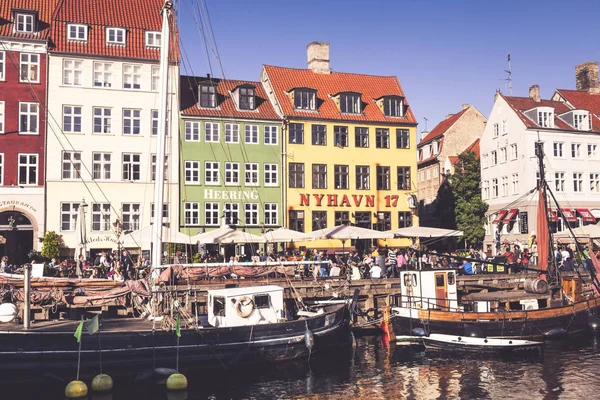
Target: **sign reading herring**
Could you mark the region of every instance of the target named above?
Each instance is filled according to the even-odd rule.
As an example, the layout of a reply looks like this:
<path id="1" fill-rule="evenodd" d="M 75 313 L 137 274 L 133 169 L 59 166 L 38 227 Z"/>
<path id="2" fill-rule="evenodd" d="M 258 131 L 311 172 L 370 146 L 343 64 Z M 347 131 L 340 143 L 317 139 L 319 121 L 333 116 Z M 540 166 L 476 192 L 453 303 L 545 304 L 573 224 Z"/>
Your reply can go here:
<path id="1" fill-rule="evenodd" d="M 239 191 L 230 191 L 210 189 L 204 189 L 204 198 L 208 200 L 259 200 L 259 195 L 257 190 L 245 191 L 241 190 Z"/>

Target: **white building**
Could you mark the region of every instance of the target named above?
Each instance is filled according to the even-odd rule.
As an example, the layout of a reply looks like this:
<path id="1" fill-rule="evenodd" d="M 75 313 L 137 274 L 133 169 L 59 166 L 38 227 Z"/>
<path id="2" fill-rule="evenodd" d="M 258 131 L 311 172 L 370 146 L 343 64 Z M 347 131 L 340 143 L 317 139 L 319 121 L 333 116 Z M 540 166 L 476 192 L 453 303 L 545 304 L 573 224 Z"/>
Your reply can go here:
<path id="1" fill-rule="evenodd" d="M 550 229 L 555 232 L 566 229 L 565 219 L 569 221 L 572 227 L 596 222 L 600 215 L 600 93 L 598 82 L 598 64 L 587 63 L 577 67 L 577 90 L 557 90 L 551 100 L 540 99 L 539 86 L 530 87 L 530 97 L 508 97 L 498 93 L 481 140 L 481 179 L 482 197 L 489 205 L 489 223 L 486 227 L 485 250 L 492 250 L 495 232 L 500 231 L 500 241 L 517 239 L 526 244 L 529 234 L 536 232 L 537 193 L 530 192 L 536 187 L 539 168 L 535 148 L 538 141 L 543 143 L 546 178 L 561 208 L 560 212 L 554 203 L 549 203 Z"/>
<path id="2" fill-rule="evenodd" d="M 118 219 L 124 232 L 148 227 L 152 221 L 152 211 L 159 95 L 159 63 L 162 19 L 161 14 L 163 0 L 110 0 L 91 2 L 84 0 L 65 0 L 55 11 L 53 25 L 53 38 L 56 46 L 49 59 L 47 169 L 47 229 L 61 233 L 66 247 L 73 249 L 77 244 L 75 229 L 79 204 L 85 199 L 88 248 L 94 255 L 99 249 L 117 249 Z M 164 220 L 173 232 L 177 231 L 179 210 L 178 179 L 179 171 L 178 128 L 178 98 L 179 76 L 177 40 L 175 34 L 171 41 L 171 63 L 169 74 L 168 114 Z M 173 18 L 171 31 L 177 32 Z M 150 244 L 141 244 L 147 250 Z"/>

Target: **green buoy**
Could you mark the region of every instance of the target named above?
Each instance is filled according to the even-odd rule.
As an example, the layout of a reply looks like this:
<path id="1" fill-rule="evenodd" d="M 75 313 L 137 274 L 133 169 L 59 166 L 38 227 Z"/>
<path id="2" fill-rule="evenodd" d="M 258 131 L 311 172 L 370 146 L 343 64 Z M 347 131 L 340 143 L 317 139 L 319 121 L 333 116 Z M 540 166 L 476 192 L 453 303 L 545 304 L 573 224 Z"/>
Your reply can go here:
<path id="1" fill-rule="evenodd" d="M 65 389 L 65 396 L 69 399 L 78 399 L 86 397 L 88 394 L 88 387 L 84 382 L 77 380 L 68 383 Z"/>
<path id="2" fill-rule="evenodd" d="M 166 382 L 166 386 L 168 390 L 177 391 L 179 391 L 186 390 L 188 385 L 187 378 L 182 374 L 178 373 L 174 373 L 169 376 Z"/>
<path id="3" fill-rule="evenodd" d="M 92 379 L 91 387 L 92 391 L 98 393 L 106 393 L 110 392 L 113 388 L 113 380 L 109 375 L 105 374 L 100 374 L 96 376 Z"/>

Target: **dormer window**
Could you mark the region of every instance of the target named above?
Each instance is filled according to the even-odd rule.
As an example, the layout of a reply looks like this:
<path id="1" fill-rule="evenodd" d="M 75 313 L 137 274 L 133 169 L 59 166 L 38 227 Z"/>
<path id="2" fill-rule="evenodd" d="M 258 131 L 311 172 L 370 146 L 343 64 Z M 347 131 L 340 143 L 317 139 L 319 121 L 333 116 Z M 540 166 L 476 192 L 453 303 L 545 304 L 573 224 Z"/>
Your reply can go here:
<path id="1" fill-rule="evenodd" d="M 35 26 L 35 15 L 32 13 L 15 13 L 15 28 L 16 32 L 27 33 L 33 33 Z"/>
<path id="2" fill-rule="evenodd" d="M 149 31 L 147 32 L 146 33 L 146 46 L 149 47 L 154 47 L 159 48 L 161 45 L 161 32 L 155 31 Z"/>
<path id="3" fill-rule="evenodd" d="M 589 117 L 589 112 L 585 111 L 574 111 L 573 114 L 573 125 L 575 129 L 580 130 L 591 130 L 590 118 Z"/>
<path id="4" fill-rule="evenodd" d="M 111 28 L 106 28 L 106 43 L 109 44 L 119 44 L 124 45 L 125 43 L 125 29 L 121 28 L 117 28 L 109 27 Z"/>
<path id="5" fill-rule="evenodd" d="M 216 89 L 214 85 L 209 83 L 205 84 L 200 84 L 200 95 L 199 93 L 200 100 L 200 107 L 207 108 L 216 108 L 217 104 L 216 103 Z"/>
<path id="6" fill-rule="evenodd" d="M 432 155 L 437 155 L 439 151 L 439 142 L 435 141 L 434 143 L 433 141 L 433 146 Z"/>
<path id="7" fill-rule="evenodd" d="M 346 113 L 359 114 L 361 111 L 361 98 L 360 94 L 356 93 L 340 93 L 340 113 Z"/>
<path id="8" fill-rule="evenodd" d="M 554 120 L 553 111 L 549 110 L 538 110 L 537 117 L 537 124 L 542 127 L 545 127 L 550 128 L 554 127 Z"/>
<path id="9" fill-rule="evenodd" d="M 403 98 L 396 96 L 388 96 L 383 98 L 383 108 L 385 116 L 396 117 L 400 117 L 404 116 L 404 109 Z"/>
<path id="10" fill-rule="evenodd" d="M 87 28 L 89 28 L 85 25 L 75 24 L 69 24 L 67 28 L 68 30 L 68 40 L 83 41 L 87 41 Z"/>
<path id="11" fill-rule="evenodd" d="M 246 87 L 239 87 L 239 108 L 242 110 L 255 110 L 255 88 L 248 86 Z"/>
<path id="12" fill-rule="evenodd" d="M 309 89 L 294 89 L 294 108 L 302 110 L 310 110 L 314 111 L 316 108 L 316 91 Z"/>

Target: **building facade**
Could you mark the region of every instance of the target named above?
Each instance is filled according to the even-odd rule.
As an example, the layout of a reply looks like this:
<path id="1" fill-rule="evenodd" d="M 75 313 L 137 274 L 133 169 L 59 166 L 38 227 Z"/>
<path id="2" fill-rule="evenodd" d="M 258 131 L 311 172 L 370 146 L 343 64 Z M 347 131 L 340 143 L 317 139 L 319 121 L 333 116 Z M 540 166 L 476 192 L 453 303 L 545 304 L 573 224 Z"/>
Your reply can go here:
<path id="1" fill-rule="evenodd" d="M 453 173 L 453 164 L 457 156 L 467 149 L 478 149 L 478 139 L 481 135 L 486 125 L 486 118 L 474 107 L 464 103 L 461 111 L 455 114 L 450 114 L 423 137 L 417 146 L 418 152 L 418 174 L 417 179 L 420 222 L 421 226 L 443 227 L 436 216 L 436 209 L 438 205 L 438 191 L 444 180 L 445 175 Z"/>
<path id="2" fill-rule="evenodd" d="M 180 213 L 181 231 L 192 236 L 201 231 L 207 231 L 227 224 L 257 235 L 282 225 L 282 190 L 283 180 L 281 164 L 281 139 L 282 121 L 274 110 L 259 82 L 255 82 L 181 76 L 181 124 L 180 128 L 181 156 L 180 190 L 181 206 Z"/>
<path id="3" fill-rule="evenodd" d="M 283 134 L 283 164 L 286 187 L 284 194 L 286 227 L 303 232 L 345 224 L 351 224 L 383 231 L 405 226 L 418 225 L 416 210 L 412 195 L 417 192 L 413 175 L 416 170 L 416 122 L 397 78 L 347 73 L 332 72 L 329 65 L 329 44 L 314 42 L 308 46 L 308 69 L 299 69 L 265 66 L 261 75 L 261 81 L 278 114 L 285 120 Z M 340 241 L 317 241 L 307 245 L 320 248 L 342 248 Z M 401 240 L 389 240 L 385 243 L 393 246 L 409 244 Z"/>
<path id="4" fill-rule="evenodd" d="M 0 76 L 0 257 L 7 255 L 11 263 L 21 264 L 28 261 L 29 250 L 40 250 L 45 228 L 44 186 L 45 178 L 46 103 L 47 67 L 51 15 L 56 1 L 5 0 L 0 3 Z"/>
<path id="5" fill-rule="evenodd" d="M 498 93 L 481 141 L 482 187 L 482 197 L 490 206 L 485 242 L 486 249 L 492 251 L 497 231 L 501 242 L 518 239 L 526 244 L 528 235 L 536 232 L 537 196 L 531 194 L 532 189 L 536 188 L 539 176 L 539 169 L 536 144 L 542 142 L 545 168 L 545 177 L 561 208 L 550 202 L 548 211 L 551 231 L 558 232 L 565 230 L 568 222 L 573 227 L 597 222 L 600 215 L 600 121 L 600 94 L 597 63 L 588 63 L 577 67 L 577 90 L 556 90 L 551 100 L 541 100 L 538 85 L 531 86 L 529 97 L 509 97 Z"/>
<path id="6" fill-rule="evenodd" d="M 148 227 L 152 222 L 157 140 L 159 97 L 159 65 L 163 0 L 116 0 L 106 1 L 64 0 L 57 6 L 52 24 L 52 36 L 56 46 L 49 58 L 48 125 L 52 134 L 48 136 L 47 153 L 53 156 L 47 162 L 47 228 L 61 234 L 66 248 L 73 249 L 78 245 L 75 230 L 79 205 L 86 203 L 86 225 L 88 248 L 93 253 L 117 248 L 120 234 Z M 179 200 L 178 94 L 179 86 L 178 45 L 176 22 L 171 18 L 170 56 L 166 155 L 164 223 L 174 232 L 178 230 Z M 140 247 L 148 250 L 150 243 L 139 243 Z M 162 240 L 168 243 L 168 235 Z"/>

